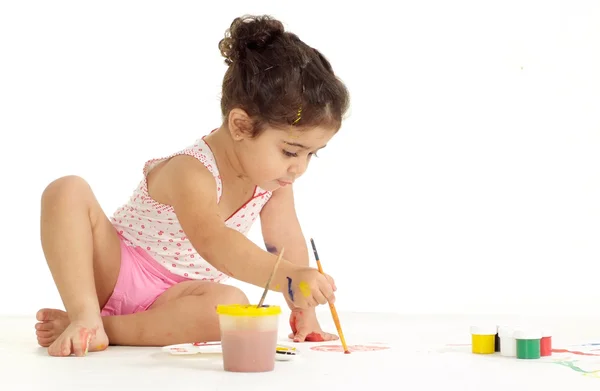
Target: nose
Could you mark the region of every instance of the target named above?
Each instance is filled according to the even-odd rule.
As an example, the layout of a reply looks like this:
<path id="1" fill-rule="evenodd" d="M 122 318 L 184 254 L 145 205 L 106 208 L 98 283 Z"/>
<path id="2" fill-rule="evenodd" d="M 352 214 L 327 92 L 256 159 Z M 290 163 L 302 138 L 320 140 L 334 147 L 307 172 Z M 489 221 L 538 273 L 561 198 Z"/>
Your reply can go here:
<path id="1" fill-rule="evenodd" d="M 298 159 L 298 160 L 291 164 L 289 168 L 288 169 L 288 173 L 292 174 L 294 178 L 296 178 L 302 175 L 306 171 L 308 164 L 308 160 L 300 159 Z"/>

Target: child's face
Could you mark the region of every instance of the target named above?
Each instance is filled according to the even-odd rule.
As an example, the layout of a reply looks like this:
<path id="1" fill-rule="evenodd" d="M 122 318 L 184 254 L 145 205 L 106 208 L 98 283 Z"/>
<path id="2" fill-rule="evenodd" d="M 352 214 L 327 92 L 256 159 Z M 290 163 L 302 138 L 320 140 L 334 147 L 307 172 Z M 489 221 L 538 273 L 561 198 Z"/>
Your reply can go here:
<path id="1" fill-rule="evenodd" d="M 319 149 L 323 148 L 336 133 L 334 129 L 317 127 L 305 130 L 294 129 L 288 130 L 266 129 L 258 137 L 245 139 L 240 145 L 238 157 L 247 176 L 256 184 L 264 190 L 273 191 L 281 187 L 290 185 L 305 172 L 312 157 Z"/>

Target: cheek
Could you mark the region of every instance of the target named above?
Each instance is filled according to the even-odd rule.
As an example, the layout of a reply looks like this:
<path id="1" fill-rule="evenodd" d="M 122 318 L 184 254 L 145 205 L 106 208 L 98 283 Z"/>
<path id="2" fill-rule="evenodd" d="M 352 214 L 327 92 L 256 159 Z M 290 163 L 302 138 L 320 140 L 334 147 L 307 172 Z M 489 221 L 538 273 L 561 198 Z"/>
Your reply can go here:
<path id="1" fill-rule="evenodd" d="M 257 152 L 247 154 L 245 157 L 245 166 L 249 174 L 250 174 L 260 180 L 270 180 L 279 177 L 286 172 L 288 165 L 284 158 L 279 156 L 271 151 L 255 151 Z"/>

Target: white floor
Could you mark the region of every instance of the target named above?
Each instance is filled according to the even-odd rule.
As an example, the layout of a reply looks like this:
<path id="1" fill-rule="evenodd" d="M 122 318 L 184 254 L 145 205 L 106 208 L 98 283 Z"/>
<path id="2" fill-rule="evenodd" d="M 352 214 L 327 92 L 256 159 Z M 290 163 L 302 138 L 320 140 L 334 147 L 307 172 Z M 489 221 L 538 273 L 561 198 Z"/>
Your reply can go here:
<path id="1" fill-rule="evenodd" d="M 172 356 L 158 348 L 111 347 L 105 352 L 91 354 L 83 358 L 52 358 L 36 344 L 33 318 L 0 317 L 0 390 L 137 390 L 267 390 L 278 389 L 306 391 L 328 389 L 341 385 L 346 389 L 383 388 L 393 390 L 585 390 L 600 390 L 600 355 L 600 346 L 588 345 L 600 342 L 600 318 L 546 318 L 522 319 L 506 316 L 471 317 L 467 316 L 406 316 L 387 314 L 340 313 L 343 330 L 349 345 L 389 346 L 386 350 L 358 352 L 349 355 L 311 350 L 315 343 L 296 344 L 301 353 L 294 361 L 277 362 L 274 372 L 258 374 L 238 374 L 223 372 L 220 355 Z M 476 323 L 509 324 L 519 325 L 530 323 L 553 329 L 553 348 L 592 354 L 554 353 L 552 357 L 538 360 L 519 360 L 498 356 L 479 356 L 470 353 L 469 326 Z M 289 330 L 286 315 L 281 318 L 281 343 L 292 344 L 286 337 Z M 325 311 L 320 317 L 324 329 L 336 331 Z"/>

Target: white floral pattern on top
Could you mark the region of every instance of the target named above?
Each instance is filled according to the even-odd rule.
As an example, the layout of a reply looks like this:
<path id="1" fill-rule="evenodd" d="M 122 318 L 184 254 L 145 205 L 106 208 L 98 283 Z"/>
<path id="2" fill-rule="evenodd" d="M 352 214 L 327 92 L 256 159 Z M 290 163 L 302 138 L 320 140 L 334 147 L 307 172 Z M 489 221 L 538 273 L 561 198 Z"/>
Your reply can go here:
<path id="1" fill-rule="evenodd" d="M 218 270 L 201 257 L 193 246 L 180 225 L 172 206 L 159 203 L 150 197 L 147 186 L 146 177 L 150 170 L 159 163 L 171 157 L 184 154 L 194 157 L 204 164 L 214 177 L 217 184 L 217 198 L 219 202 L 222 194 L 222 183 L 213 153 L 202 137 L 192 145 L 166 158 L 153 159 L 146 162 L 143 172 L 143 178 L 127 203 L 117 209 L 111 218 L 111 221 L 121 236 L 132 246 L 138 246 L 145 251 L 155 260 L 170 272 L 188 279 L 205 280 L 221 282 L 230 277 Z M 273 194 L 257 186 L 252 197 L 226 220 L 225 225 L 246 235 L 259 215 L 261 210 Z"/>

